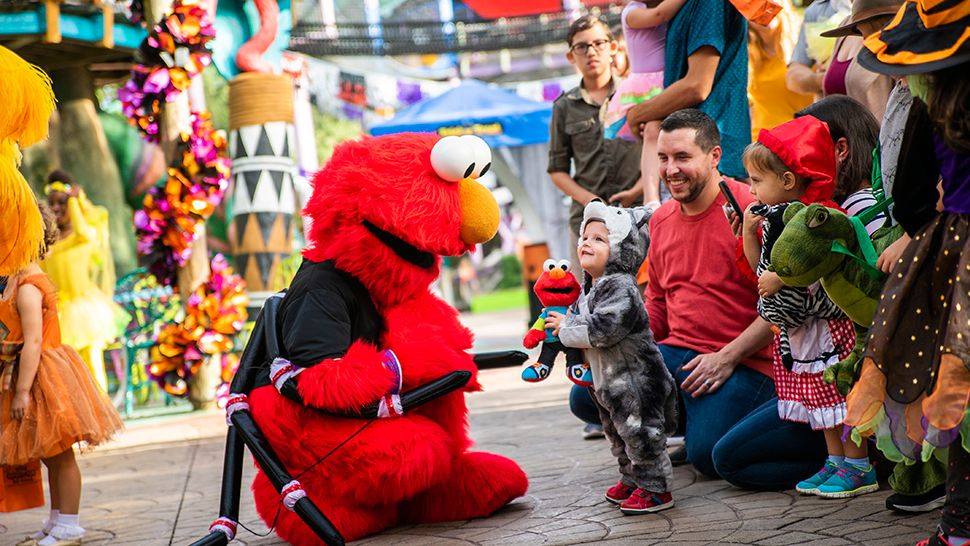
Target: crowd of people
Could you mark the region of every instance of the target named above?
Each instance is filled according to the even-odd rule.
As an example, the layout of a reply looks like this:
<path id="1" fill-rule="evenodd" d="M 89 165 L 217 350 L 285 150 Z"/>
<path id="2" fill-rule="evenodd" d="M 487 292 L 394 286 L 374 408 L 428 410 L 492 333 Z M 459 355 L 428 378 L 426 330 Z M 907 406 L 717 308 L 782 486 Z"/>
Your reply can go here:
<path id="1" fill-rule="evenodd" d="M 944 508 L 940 527 L 925 544 L 970 544 L 970 442 L 963 434 L 970 384 L 969 264 L 962 251 L 970 228 L 966 196 L 970 183 L 970 12 L 965 4 L 921 0 L 815 0 L 800 17 L 787 0 L 765 3 L 781 10 L 768 24 L 722 0 L 629 1 L 622 12 L 623 48 L 613 30 L 595 16 L 582 16 L 569 28 L 567 57 L 581 73 L 581 83 L 555 100 L 550 128 L 549 173 L 553 183 L 572 199 L 571 226 L 579 251 L 570 258 L 583 276 L 584 296 L 566 315 L 551 313 L 545 324 L 565 346 L 586 348 L 594 386 L 573 386 L 569 407 L 586 425 L 587 439 L 605 434 L 618 461 L 621 481 L 604 495 L 629 515 L 672 507 L 670 465 L 688 462 L 703 474 L 749 489 L 787 489 L 831 499 L 878 491 L 873 437 L 883 453 L 879 461 L 894 491 L 886 507 L 909 513 Z M 640 270 L 619 263 L 635 256 L 625 239 L 643 230 L 635 241 L 649 249 Z M 685 436 L 685 447 L 668 454 L 657 446 L 676 430 Z M 667 403 L 667 382 L 680 394 L 677 405 Z M 646 318 L 626 308 L 631 301 L 646 308 Z M 646 292 L 627 293 L 639 275 Z"/>

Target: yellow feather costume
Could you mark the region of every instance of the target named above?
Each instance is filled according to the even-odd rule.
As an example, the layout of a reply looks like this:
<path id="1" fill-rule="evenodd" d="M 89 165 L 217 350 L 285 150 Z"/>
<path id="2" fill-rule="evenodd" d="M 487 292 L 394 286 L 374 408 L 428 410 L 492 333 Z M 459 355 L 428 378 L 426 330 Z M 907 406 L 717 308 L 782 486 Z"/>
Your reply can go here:
<path id="1" fill-rule="evenodd" d="M 8 49 L 0 46 L 0 114 L 0 208 L 3 212 L 3 219 L 0 223 L 0 277 L 13 275 L 38 258 L 43 244 L 44 230 L 42 220 L 32 192 L 18 169 L 21 158 L 20 149 L 25 148 L 46 137 L 48 133 L 48 121 L 55 107 L 54 96 L 49 77 L 39 68 L 28 63 Z"/>

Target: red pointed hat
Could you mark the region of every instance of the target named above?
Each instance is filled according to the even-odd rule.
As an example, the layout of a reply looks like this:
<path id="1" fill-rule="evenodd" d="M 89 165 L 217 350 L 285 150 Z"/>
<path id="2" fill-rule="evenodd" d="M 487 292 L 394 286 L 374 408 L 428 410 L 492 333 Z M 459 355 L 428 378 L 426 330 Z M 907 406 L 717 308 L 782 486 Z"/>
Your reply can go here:
<path id="1" fill-rule="evenodd" d="M 761 129 L 757 140 L 780 158 L 782 162 L 796 174 L 810 181 L 800 201 L 808 204 L 831 200 L 835 187 L 835 176 L 836 168 L 834 144 L 827 124 L 812 116 L 806 115 L 787 122 L 770 129 Z"/>

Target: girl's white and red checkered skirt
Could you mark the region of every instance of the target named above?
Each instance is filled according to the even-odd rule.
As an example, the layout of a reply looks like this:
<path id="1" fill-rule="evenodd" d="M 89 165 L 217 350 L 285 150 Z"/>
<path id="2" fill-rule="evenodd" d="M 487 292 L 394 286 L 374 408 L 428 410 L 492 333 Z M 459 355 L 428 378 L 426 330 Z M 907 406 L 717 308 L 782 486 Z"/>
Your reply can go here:
<path id="1" fill-rule="evenodd" d="M 845 398 L 839 393 L 835 386 L 827 383 L 822 379 L 824 370 L 813 373 L 800 373 L 787 370 L 782 362 L 779 347 L 779 339 L 776 334 L 773 343 L 773 371 L 778 400 L 779 415 L 782 419 L 807 423 L 815 430 L 832 428 L 842 424 L 846 410 Z M 855 344 L 856 337 L 852 321 L 846 318 L 827 321 L 831 339 L 837 349 L 840 359 L 846 358 L 851 352 Z"/>

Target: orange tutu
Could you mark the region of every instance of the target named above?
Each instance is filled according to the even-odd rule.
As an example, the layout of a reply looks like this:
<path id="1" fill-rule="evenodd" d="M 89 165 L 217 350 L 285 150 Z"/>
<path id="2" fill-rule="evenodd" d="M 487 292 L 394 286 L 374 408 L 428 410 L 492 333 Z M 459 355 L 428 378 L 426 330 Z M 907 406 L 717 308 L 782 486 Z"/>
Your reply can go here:
<path id="1" fill-rule="evenodd" d="M 22 465 L 31 460 L 49 458 L 70 449 L 77 442 L 82 450 L 104 443 L 123 427 L 120 417 L 111 402 L 95 383 L 77 352 L 69 346 L 43 349 L 35 380 L 31 389 L 31 402 L 22 421 L 11 418 L 12 389 L 0 392 L 0 465 Z"/>

